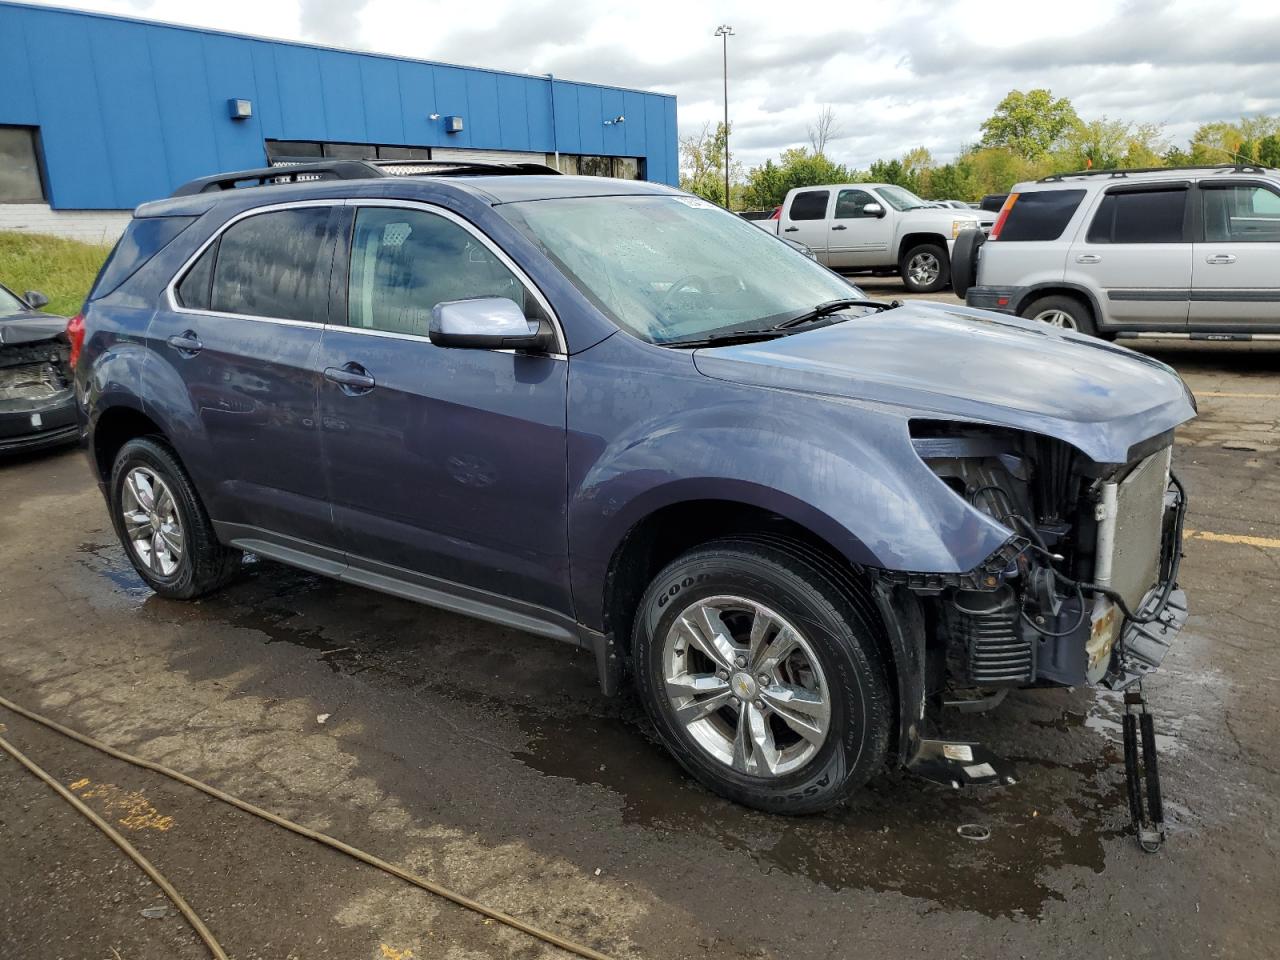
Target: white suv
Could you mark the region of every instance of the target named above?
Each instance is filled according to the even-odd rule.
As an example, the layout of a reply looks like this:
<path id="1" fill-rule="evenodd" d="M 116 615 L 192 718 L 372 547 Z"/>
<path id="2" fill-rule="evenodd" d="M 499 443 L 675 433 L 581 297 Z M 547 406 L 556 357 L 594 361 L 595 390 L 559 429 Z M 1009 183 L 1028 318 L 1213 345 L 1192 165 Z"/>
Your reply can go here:
<path id="1" fill-rule="evenodd" d="M 1280 171 L 1249 166 L 1094 171 L 1057 175 L 1014 187 L 987 239 L 974 230 L 958 239 L 953 256 L 954 288 L 969 306 L 1015 314 L 1110 339 L 1119 336 L 1180 336 L 1195 339 L 1280 339 Z"/>

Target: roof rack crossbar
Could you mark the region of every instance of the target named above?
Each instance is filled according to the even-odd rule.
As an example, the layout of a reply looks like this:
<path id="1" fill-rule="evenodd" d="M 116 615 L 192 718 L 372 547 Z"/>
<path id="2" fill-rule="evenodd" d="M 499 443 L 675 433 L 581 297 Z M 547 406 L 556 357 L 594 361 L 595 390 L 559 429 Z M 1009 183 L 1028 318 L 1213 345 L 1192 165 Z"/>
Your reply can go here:
<path id="1" fill-rule="evenodd" d="M 346 180 L 382 177 L 390 175 L 367 161 L 335 160 L 310 163 L 302 163 L 222 173 L 192 180 L 177 188 L 170 196 L 177 197 L 234 189 L 241 185 L 261 186 L 280 183 L 293 183 L 302 180 Z"/>
<path id="2" fill-rule="evenodd" d="M 289 162 L 270 167 L 230 172 L 194 179 L 177 188 L 170 196 L 177 197 L 235 189 L 247 186 L 253 187 L 318 180 L 352 180 L 411 175 L 454 174 L 490 174 L 559 175 L 559 171 L 548 165 L 531 162 L 508 163 L 467 159 L 447 160 L 384 159 L 380 160 L 335 160 L 315 162 Z"/>
<path id="3" fill-rule="evenodd" d="M 1207 170 L 1224 172 L 1249 173 L 1265 173 L 1267 168 L 1254 164 L 1196 164 L 1192 165 L 1132 168 L 1094 169 L 1053 174 L 1040 178 L 1037 183 L 1059 182 L 1069 178 L 1103 176 L 1118 178 L 1134 174 L 1154 173 L 1172 171 Z"/>

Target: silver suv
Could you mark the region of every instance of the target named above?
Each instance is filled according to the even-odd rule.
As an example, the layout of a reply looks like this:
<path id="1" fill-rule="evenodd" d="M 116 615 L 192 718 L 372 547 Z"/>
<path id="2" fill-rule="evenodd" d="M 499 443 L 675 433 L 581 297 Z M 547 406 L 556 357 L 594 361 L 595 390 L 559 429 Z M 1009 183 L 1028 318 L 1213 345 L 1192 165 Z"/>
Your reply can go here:
<path id="1" fill-rule="evenodd" d="M 1090 171 L 1057 175 L 1013 187 L 988 238 L 973 230 L 957 240 L 953 257 L 954 286 L 969 306 L 1015 314 L 1109 339 L 1119 336 L 1178 336 L 1195 339 L 1280 339 L 1280 171 L 1253 166 Z"/>

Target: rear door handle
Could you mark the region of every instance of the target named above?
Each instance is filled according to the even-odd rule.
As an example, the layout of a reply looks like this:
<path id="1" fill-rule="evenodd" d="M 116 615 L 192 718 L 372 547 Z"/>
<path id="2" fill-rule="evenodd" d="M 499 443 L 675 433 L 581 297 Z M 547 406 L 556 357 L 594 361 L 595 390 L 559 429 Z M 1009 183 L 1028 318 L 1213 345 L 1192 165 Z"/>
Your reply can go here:
<path id="1" fill-rule="evenodd" d="M 376 386 L 376 380 L 362 366 L 354 362 L 349 362 L 340 367 L 329 367 L 324 369 L 324 378 L 340 386 L 344 393 L 355 396 L 367 393 Z"/>
<path id="2" fill-rule="evenodd" d="M 168 337 L 166 342 L 182 355 L 190 357 L 196 355 L 203 349 L 203 345 L 195 331 L 187 330 L 181 334 Z"/>
<path id="3" fill-rule="evenodd" d="M 1101 262 L 1101 256 L 1094 254 L 1083 254 L 1076 257 L 1076 262 L 1082 264 L 1095 264 Z"/>
<path id="4" fill-rule="evenodd" d="M 846 225 L 837 225 L 832 227 L 832 231 L 842 231 L 847 229 Z"/>
<path id="5" fill-rule="evenodd" d="M 790 227 L 784 228 L 784 232 L 797 232 L 800 228 L 793 226 L 788 226 Z"/>
<path id="6" fill-rule="evenodd" d="M 1236 256 L 1229 254 L 1216 254 L 1207 257 L 1205 262 L 1210 265 L 1231 264 L 1236 262 Z"/>

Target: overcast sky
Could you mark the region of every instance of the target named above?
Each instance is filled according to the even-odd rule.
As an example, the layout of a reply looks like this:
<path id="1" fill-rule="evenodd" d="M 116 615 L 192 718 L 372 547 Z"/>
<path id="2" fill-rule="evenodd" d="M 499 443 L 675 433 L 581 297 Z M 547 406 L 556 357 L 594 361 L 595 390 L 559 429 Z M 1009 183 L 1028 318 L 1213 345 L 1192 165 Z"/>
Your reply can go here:
<path id="1" fill-rule="evenodd" d="M 944 160 L 978 137 L 979 125 L 1008 89 L 1044 86 L 1072 100 L 1081 115 L 1163 123 L 1170 138 L 1181 143 L 1201 122 L 1280 111 L 1280 4 L 1275 0 L 1076 1 L 1068 5 L 1002 0 L 863 0 L 858 4 L 722 3 L 658 0 L 594 6 L 577 0 L 484 0 L 474 3 L 397 0 L 82 0 L 69 6 L 351 48 L 675 93 L 682 136 L 722 116 L 721 41 L 712 35 L 718 23 L 730 23 L 737 34 L 729 40 L 729 88 L 734 155 L 749 167 L 807 140 L 807 131 L 824 103 L 831 105 L 841 134 L 827 149 L 832 158 L 858 167 L 922 144 Z"/>

